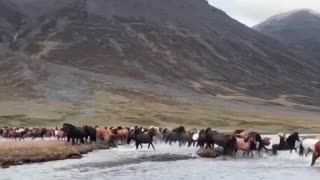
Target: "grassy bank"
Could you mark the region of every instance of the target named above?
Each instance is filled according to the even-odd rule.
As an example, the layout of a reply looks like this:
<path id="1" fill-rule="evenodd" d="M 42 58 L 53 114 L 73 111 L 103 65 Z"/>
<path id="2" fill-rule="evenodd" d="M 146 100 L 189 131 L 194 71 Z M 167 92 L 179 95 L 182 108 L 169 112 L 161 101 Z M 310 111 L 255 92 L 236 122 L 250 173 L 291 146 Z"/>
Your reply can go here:
<path id="1" fill-rule="evenodd" d="M 21 142 L 15 141 L 16 142 L 9 141 L 11 142 L 0 142 L 0 168 L 6 168 L 11 166 L 32 163 L 60 160 L 76 158 L 81 158 L 83 153 L 85 154 L 94 150 L 101 149 L 107 149 L 108 147 L 104 145 L 97 144 L 93 145 L 88 145 L 74 146 L 61 142 L 54 141 L 52 142 L 42 141 L 44 142 L 31 142 L 25 141 Z"/>

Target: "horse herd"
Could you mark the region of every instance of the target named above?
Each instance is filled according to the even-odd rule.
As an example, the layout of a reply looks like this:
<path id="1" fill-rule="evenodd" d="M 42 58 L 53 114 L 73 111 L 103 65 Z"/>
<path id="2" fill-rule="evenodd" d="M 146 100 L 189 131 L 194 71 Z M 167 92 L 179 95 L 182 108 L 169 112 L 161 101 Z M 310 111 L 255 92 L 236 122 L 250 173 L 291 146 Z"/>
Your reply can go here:
<path id="1" fill-rule="evenodd" d="M 45 128 L 10 128 L 6 127 L 0 129 L 0 136 L 17 140 L 22 140 L 28 137 L 32 139 L 39 138 L 44 139 L 44 137 L 55 137 L 59 140 L 66 140 L 69 144 L 70 142 L 74 145 L 79 145 L 89 143 L 106 143 L 111 147 L 115 147 L 120 144 L 129 144 L 133 141 L 135 144 L 136 149 L 143 148 L 143 144 L 148 144 L 148 150 L 151 146 L 155 151 L 154 141 L 163 142 L 170 145 L 173 143 L 178 143 L 179 147 L 184 146 L 196 146 L 205 149 L 212 149 L 216 146 L 223 150 L 221 155 L 227 155 L 234 156 L 237 151 L 242 151 L 244 156 L 253 156 L 253 151 L 257 151 L 259 155 L 263 149 L 267 152 L 271 151 L 275 156 L 278 151 L 287 150 L 291 153 L 294 149 L 297 152 L 299 148 L 299 155 L 306 156 L 311 152 L 313 153 L 312 162 L 312 167 L 320 156 L 320 138 L 309 138 L 301 139 L 298 132 L 294 132 L 286 138 L 286 134 L 279 134 L 280 141 L 276 144 L 273 144 L 271 150 L 266 147 L 270 145 L 270 138 L 264 138 L 257 132 L 246 130 L 236 130 L 232 133 L 228 134 L 222 133 L 210 128 L 202 129 L 198 131 L 194 129 L 187 130 L 182 126 L 172 129 L 155 127 L 153 126 L 147 128 L 135 126 L 131 128 L 125 127 L 105 127 L 101 128 L 96 126 L 87 126 L 77 127 L 68 123 L 64 123 L 62 128 L 49 129 Z M 300 143 L 299 147 L 296 147 L 297 143 Z"/>

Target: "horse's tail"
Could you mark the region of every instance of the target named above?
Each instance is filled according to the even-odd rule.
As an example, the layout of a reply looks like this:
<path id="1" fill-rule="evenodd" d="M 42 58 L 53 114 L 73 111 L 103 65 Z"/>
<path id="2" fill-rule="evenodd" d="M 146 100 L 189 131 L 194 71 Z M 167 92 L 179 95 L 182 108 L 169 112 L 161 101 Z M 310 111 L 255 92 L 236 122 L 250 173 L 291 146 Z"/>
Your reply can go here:
<path id="1" fill-rule="evenodd" d="M 303 143 L 301 141 L 300 146 L 299 155 L 302 156 L 303 156 L 304 150 Z"/>

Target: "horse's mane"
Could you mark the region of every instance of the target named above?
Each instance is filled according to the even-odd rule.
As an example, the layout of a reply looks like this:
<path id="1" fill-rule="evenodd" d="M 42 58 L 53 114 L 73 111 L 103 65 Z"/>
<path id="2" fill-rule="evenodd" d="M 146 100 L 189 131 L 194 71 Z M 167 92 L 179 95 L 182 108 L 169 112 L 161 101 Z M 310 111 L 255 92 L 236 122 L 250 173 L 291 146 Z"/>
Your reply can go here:
<path id="1" fill-rule="evenodd" d="M 207 128 L 205 131 L 205 133 L 207 133 L 211 131 L 212 129 L 211 128 Z"/>
<path id="2" fill-rule="evenodd" d="M 68 126 L 75 127 L 75 126 L 69 123 L 64 123 L 63 126 Z"/>
<path id="3" fill-rule="evenodd" d="M 295 132 L 291 134 L 287 139 L 287 141 L 292 141 L 299 137 L 299 133 L 297 132 Z"/>
<path id="4" fill-rule="evenodd" d="M 185 126 L 181 126 L 179 127 L 175 130 L 179 133 L 185 133 L 186 131 L 184 127 Z"/>

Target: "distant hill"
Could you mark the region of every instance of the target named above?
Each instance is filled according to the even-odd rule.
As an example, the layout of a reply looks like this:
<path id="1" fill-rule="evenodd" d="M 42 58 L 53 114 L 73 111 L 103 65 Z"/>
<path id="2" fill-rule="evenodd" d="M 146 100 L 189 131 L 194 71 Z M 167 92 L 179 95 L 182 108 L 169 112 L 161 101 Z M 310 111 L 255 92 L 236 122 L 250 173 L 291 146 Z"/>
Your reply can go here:
<path id="1" fill-rule="evenodd" d="M 310 55 L 317 60 L 320 61 L 320 33 L 319 35 L 320 29 L 320 15 L 319 13 L 309 9 L 303 9 L 301 10 L 297 10 L 284 13 L 274 16 L 259 24 L 253 27 L 254 29 L 278 40 L 289 45 L 289 46 L 303 50 L 305 53 Z"/>

